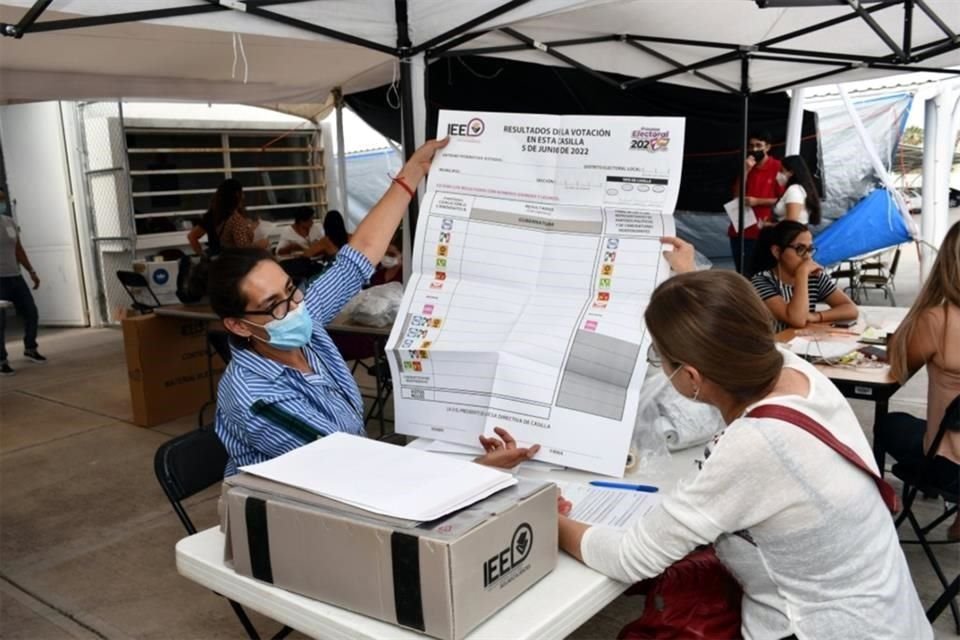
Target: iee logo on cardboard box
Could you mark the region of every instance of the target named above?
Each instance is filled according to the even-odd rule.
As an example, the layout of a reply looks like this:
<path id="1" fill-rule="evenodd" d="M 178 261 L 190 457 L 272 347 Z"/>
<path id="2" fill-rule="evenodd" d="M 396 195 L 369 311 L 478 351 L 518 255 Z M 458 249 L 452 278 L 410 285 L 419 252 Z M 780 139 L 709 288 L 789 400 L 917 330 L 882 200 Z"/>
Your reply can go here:
<path id="1" fill-rule="evenodd" d="M 533 532 L 531 526 L 527 523 L 521 523 L 513 534 L 511 544 L 484 562 L 483 568 L 484 588 L 489 587 L 503 578 L 521 564 L 529 556 L 533 540 Z"/>

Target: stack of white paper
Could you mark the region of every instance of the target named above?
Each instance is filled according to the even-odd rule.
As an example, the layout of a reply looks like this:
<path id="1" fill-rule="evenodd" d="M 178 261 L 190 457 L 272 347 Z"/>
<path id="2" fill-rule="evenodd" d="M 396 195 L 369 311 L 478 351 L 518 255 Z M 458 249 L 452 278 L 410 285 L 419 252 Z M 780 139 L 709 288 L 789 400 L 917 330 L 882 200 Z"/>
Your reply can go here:
<path id="1" fill-rule="evenodd" d="M 398 518 L 420 521 L 433 520 L 470 505 L 518 482 L 511 474 L 470 462 L 435 455 L 408 447 L 402 447 L 343 433 L 336 433 L 263 463 L 241 467 L 241 471 L 301 489 L 375 513 Z"/>

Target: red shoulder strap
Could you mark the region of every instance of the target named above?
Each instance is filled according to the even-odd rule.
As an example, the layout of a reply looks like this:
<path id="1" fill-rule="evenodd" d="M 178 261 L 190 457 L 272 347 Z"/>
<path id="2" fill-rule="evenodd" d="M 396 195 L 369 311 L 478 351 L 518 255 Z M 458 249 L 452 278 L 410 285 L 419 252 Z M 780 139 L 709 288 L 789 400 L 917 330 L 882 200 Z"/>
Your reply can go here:
<path id="1" fill-rule="evenodd" d="M 839 454 L 849 462 L 867 474 L 874 480 L 887 507 L 893 513 L 899 512 L 899 503 L 895 490 L 880 476 L 864 463 L 862 459 L 849 447 L 837 439 L 829 430 L 812 418 L 794 409 L 780 405 L 761 405 L 748 413 L 746 417 L 757 418 L 772 418 L 793 424 L 801 428 L 817 438 Z"/>

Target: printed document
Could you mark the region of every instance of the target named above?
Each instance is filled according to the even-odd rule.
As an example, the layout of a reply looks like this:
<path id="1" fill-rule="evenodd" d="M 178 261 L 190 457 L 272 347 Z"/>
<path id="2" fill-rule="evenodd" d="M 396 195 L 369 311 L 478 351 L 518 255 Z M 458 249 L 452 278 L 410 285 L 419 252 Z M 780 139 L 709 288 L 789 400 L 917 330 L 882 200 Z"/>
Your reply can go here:
<path id="1" fill-rule="evenodd" d="M 626 490 L 597 487 L 585 484 L 568 482 L 558 482 L 557 484 L 563 497 L 572 502 L 573 506 L 569 518 L 589 524 L 608 526 L 620 529 L 626 529 L 660 503 L 660 494 Z"/>
<path id="2" fill-rule="evenodd" d="M 636 414 L 649 339 L 642 317 L 653 289 L 670 275 L 659 237 L 675 233 L 673 214 L 678 194 L 683 146 L 682 118 L 554 116 L 440 111 L 438 132 L 452 139 L 433 161 L 417 227 L 411 275 L 387 346 L 395 393 L 397 433 L 469 445 L 498 426 L 508 429 L 521 444 L 541 444 L 537 460 L 622 477 Z"/>

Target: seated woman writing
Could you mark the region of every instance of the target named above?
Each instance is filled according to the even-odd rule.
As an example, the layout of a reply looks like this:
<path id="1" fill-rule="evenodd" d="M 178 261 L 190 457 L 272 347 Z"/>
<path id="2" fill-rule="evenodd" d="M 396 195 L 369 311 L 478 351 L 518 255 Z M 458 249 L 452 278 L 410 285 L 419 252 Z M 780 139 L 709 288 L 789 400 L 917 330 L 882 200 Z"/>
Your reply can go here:
<path id="1" fill-rule="evenodd" d="M 870 446 L 852 409 L 830 380 L 801 358 L 777 348 L 769 312 L 745 279 L 733 272 L 715 270 L 677 275 L 655 289 L 644 318 L 671 384 L 682 396 L 717 407 L 727 425 L 710 446 L 703 466 L 626 531 L 581 523 L 559 515 L 560 547 L 597 571 L 625 583 L 655 577 L 701 545 L 714 544 L 718 558 L 742 585 L 742 631 L 745 638 L 932 638 L 932 631 L 923 611 L 885 501 L 872 475 L 877 473 Z M 821 440 L 790 421 L 750 412 L 779 404 L 817 422 L 866 466 L 867 473 Z"/>
<path id="2" fill-rule="evenodd" d="M 333 264 L 307 286 L 295 282 L 265 250 L 253 248 L 226 250 L 210 266 L 209 292 L 211 305 L 231 335 L 232 358 L 219 384 L 215 428 L 229 455 L 225 473 L 232 476 L 241 466 L 268 460 L 336 431 L 364 435 L 364 406 L 357 384 L 325 328 L 375 271 L 373 265 L 380 262 L 418 184 L 426 174 L 434 154 L 447 143 L 432 140 L 416 151 L 334 260 Z M 522 448 L 509 441 L 477 461 L 494 466 L 512 466 L 536 454 L 538 447 Z"/>
<path id="3" fill-rule="evenodd" d="M 857 307 L 844 292 L 839 289 L 822 267 L 813 260 L 815 249 L 811 232 L 802 223 L 787 220 L 762 230 L 754 256 L 753 286 L 776 321 L 776 333 L 788 328 L 804 328 L 807 324 L 857 319 L 859 312 Z M 816 305 L 821 303 L 829 305 L 830 309 L 816 312 Z"/>

